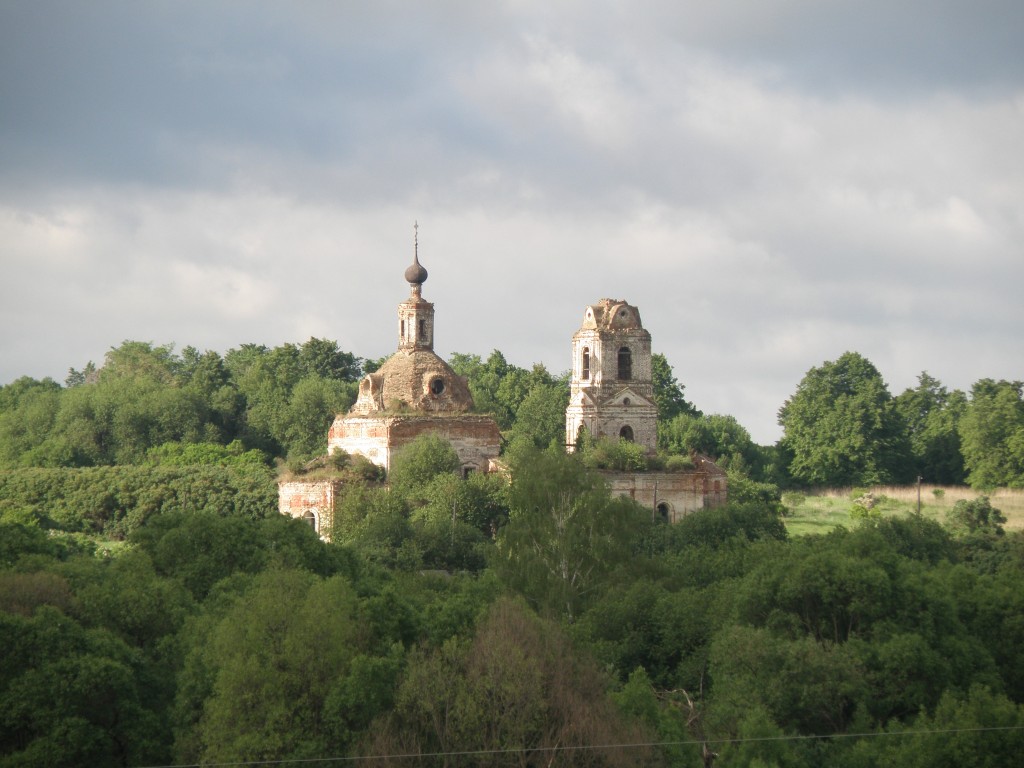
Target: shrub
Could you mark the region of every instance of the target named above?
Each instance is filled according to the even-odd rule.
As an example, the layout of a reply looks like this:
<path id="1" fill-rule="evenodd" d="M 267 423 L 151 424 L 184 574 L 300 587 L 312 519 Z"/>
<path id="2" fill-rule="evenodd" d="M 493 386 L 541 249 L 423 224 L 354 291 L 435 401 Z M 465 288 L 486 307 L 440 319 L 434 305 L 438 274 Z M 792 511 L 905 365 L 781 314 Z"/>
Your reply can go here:
<path id="1" fill-rule="evenodd" d="M 961 536 L 973 534 L 989 534 L 1000 536 L 1004 533 L 1002 525 L 1006 522 L 1006 518 L 1001 511 L 991 506 L 990 500 L 986 495 L 973 500 L 959 500 L 946 515 L 946 526 L 956 535 Z"/>
<path id="2" fill-rule="evenodd" d="M 645 449 L 639 444 L 622 439 L 613 440 L 605 437 L 584 444 L 582 452 L 582 459 L 585 466 L 595 469 L 622 471 L 643 471 L 648 469 L 648 462 Z"/>
<path id="3" fill-rule="evenodd" d="M 869 506 L 863 503 L 856 503 L 851 506 L 850 515 L 853 520 L 862 523 L 872 521 L 878 521 L 881 517 L 881 512 L 872 502 Z"/>
<path id="4" fill-rule="evenodd" d="M 277 489 L 273 473 L 267 468 L 211 465 L 184 467 L 122 465 L 89 468 L 23 469 L 0 472 L 0 502 L 6 502 L 22 516 L 31 515 L 43 527 L 73 532 L 102 533 L 119 540 L 151 516 L 168 511 L 201 511 L 221 515 L 239 515 L 256 519 L 277 513 Z"/>
<path id="5" fill-rule="evenodd" d="M 693 470 L 695 466 L 692 456 L 686 455 L 674 455 L 668 457 L 665 462 L 665 469 L 669 472 L 683 472 Z"/>
<path id="6" fill-rule="evenodd" d="M 458 472 L 460 465 L 459 455 L 448 441 L 437 435 L 423 434 L 416 438 L 397 452 L 391 464 L 389 479 L 394 487 L 409 490 L 423 487 L 432 479 L 441 474 Z"/>
<path id="7" fill-rule="evenodd" d="M 369 482 L 379 482 L 383 481 L 385 477 L 385 473 L 384 469 L 364 456 L 357 454 L 351 460 L 347 469 L 360 479 Z"/>

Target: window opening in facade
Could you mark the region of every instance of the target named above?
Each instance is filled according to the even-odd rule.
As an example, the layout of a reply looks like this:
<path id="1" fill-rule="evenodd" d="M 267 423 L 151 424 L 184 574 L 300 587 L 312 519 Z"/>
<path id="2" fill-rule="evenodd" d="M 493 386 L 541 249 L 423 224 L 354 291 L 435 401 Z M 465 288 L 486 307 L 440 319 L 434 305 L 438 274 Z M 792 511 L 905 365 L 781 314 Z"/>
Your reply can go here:
<path id="1" fill-rule="evenodd" d="M 670 509 L 668 504 L 664 502 L 659 502 L 656 507 L 659 518 L 663 521 L 668 522 L 669 518 Z"/>
<path id="2" fill-rule="evenodd" d="M 584 347 L 582 351 L 582 363 L 581 378 L 584 380 L 589 380 L 590 376 L 590 348 Z"/>
<path id="3" fill-rule="evenodd" d="M 436 377 L 430 381 L 430 390 L 432 394 L 439 395 L 443 393 L 445 389 L 445 383 L 442 377 Z"/>
<path id="4" fill-rule="evenodd" d="M 620 438 L 627 441 L 632 442 L 634 441 L 634 433 L 632 427 L 628 425 L 624 425 L 620 430 L 619 435 Z"/>
<path id="5" fill-rule="evenodd" d="M 618 380 L 632 380 L 632 356 L 629 347 L 622 347 L 618 353 Z"/>
<path id="6" fill-rule="evenodd" d="M 303 520 L 315 531 L 317 530 L 317 525 L 315 513 L 311 510 L 306 510 L 303 516 Z"/>

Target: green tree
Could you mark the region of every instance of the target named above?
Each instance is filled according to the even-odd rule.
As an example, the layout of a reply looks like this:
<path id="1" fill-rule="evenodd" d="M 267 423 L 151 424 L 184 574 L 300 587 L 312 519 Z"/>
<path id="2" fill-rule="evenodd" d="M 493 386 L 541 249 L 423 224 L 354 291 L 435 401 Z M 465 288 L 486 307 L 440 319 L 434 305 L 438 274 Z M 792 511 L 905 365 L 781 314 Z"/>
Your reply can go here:
<path id="1" fill-rule="evenodd" d="M 763 476 L 767 458 L 763 450 L 753 442 L 748 431 L 732 416 L 716 414 L 701 414 L 681 413 L 664 424 L 659 424 L 658 443 L 660 449 L 670 454 L 687 455 L 695 452 L 708 456 L 723 468 L 752 473 L 759 477 Z"/>
<path id="2" fill-rule="evenodd" d="M 509 383 L 500 397 L 498 392 L 504 379 L 508 377 L 514 368 L 506 360 L 500 351 L 494 350 L 485 362 L 479 356 L 456 353 L 451 356 L 450 363 L 457 374 L 466 377 L 474 402 L 477 412 L 493 414 L 501 429 L 510 429 L 515 417 L 515 411 L 508 408 L 508 391 L 513 387 Z"/>
<path id="3" fill-rule="evenodd" d="M 565 413 L 569 397 L 569 387 L 566 381 L 551 380 L 536 382 L 530 389 L 519 405 L 510 434 L 511 440 L 518 437 L 530 439 L 535 446 L 542 448 L 555 444 L 563 446 L 565 439 Z"/>
<path id="4" fill-rule="evenodd" d="M 578 654 L 557 624 L 538 618 L 522 605 L 503 598 L 489 608 L 470 640 L 449 639 L 436 649 L 418 648 L 412 651 L 395 699 L 394 712 L 376 723 L 363 750 L 373 755 L 421 754 L 423 765 L 532 766 L 554 764 L 570 766 L 658 764 L 647 749 L 607 746 L 650 742 L 642 727 L 631 726 L 606 696 L 604 678 L 590 660 Z M 479 752 L 457 763 L 450 753 Z M 401 765 L 401 758 L 384 757 L 379 760 L 384 765 Z M 448 753 L 434 758 L 426 757 L 429 753 Z"/>
<path id="5" fill-rule="evenodd" d="M 0 467 L 12 467 L 38 461 L 48 461 L 37 450 L 49 438 L 56 420 L 62 393 L 61 387 L 50 379 L 38 380 L 22 377 L 8 385 L 0 387 Z"/>
<path id="6" fill-rule="evenodd" d="M 298 359 L 305 377 L 318 376 L 324 379 L 345 382 L 358 382 L 362 371 L 361 360 L 353 354 L 340 350 L 336 341 L 312 337 L 300 347 Z"/>
<path id="7" fill-rule="evenodd" d="M 968 472 L 968 482 L 975 488 L 993 488 L 999 486 L 1022 487 L 1024 483 L 1024 385 L 1018 381 L 1012 382 L 981 379 L 972 386 L 970 403 L 959 424 L 964 463 Z"/>
<path id="8" fill-rule="evenodd" d="M 731 731 L 752 707 L 760 704 L 783 729 L 794 729 L 801 733 L 834 733 L 844 731 L 851 722 L 856 704 L 864 699 L 866 692 L 863 670 L 852 646 L 821 644 L 808 637 L 790 639 L 765 630 L 735 625 L 717 633 L 711 647 L 709 671 L 715 682 L 714 697 L 711 706 L 715 730 Z"/>
<path id="9" fill-rule="evenodd" d="M 0 758 L 6 765 L 123 765 L 162 764 L 168 762 L 170 733 L 153 706 L 164 703 L 148 689 L 148 673 L 143 657 L 108 629 L 89 628 L 52 605 L 41 605 L 28 617 L 0 612 L 0 635 L 5 649 L 0 662 Z"/>
<path id="10" fill-rule="evenodd" d="M 352 387 L 340 381 L 311 374 L 297 382 L 290 393 L 286 407 L 281 410 L 273 425 L 274 433 L 292 458 L 309 458 L 327 453 L 327 432 L 336 415 L 347 410 L 354 401 Z"/>
<path id="11" fill-rule="evenodd" d="M 905 460 L 908 453 L 905 428 L 880 373 L 869 361 L 857 353 L 847 352 L 833 362 L 826 362 L 805 374 L 794 395 L 779 410 L 779 423 L 784 429 L 783 443 L 792 457 L 789 470 L 794 479 L 805 484 L 830 485 L 866 485 L 899 481 L 906 476 Z"/>
<path id="12" fill-rule="evenodd" d="M 130 540 L 148 555 L 158 575 L 179 581 L 197 600 L 203 600 L 218 582 L 240 573 L 254 574 L 274 566 L 305 570 L 324 576 L 350 572 L 348 557 L 344 550 L 324 544 L 304 522 L 276 514 L 259 521 L 235 515 L 224 516 L 198 513 L 165 512 L 132 533 Z"/>
<path id="13" fill-rule="evenodd" d="M 188 664 L 205 684 L 198 701 L 181 711 L 199 712 L 192 729 L 194 739 L 181 739 L 182 759 L 215 762 L 314 758 L 341 753 L 346 748 L 351 724 L 335 719 L 344 715 L 342 702 L 352 699 L 350 675 L 354 671 L 365 682 L 370 669 L 394 676 L 394 665 L 373 665 L 367 656 L 357 665 L 356 658 L 367 651 L 357 596 L 348 581 L 340 576 L 322 580 L 302 571 L 274 570 L 258 575 L 206 637 L 195 637 Z M 385 696 L 376 696 L 377 706 L 388 704 Z M 363 705 L 374 700 L 370 694 Z"/>
<path id="14" fill-rule="evenodd" d="M 844 764 L 857 768 L 878 765 L 905 766 L 909 768 L 995 768 L 1017 764 L 1024 746 L 1024 707 L 982 685 L 973 685 L 965 692 L 951 690 L 945 693 L 935 707 L 921 713 L 911 724 L 897 723 L 888 730 L 892 737 L 865 739 L 857 742 Z"/>
<path id="15" fill-rule="evenodd" d="M 542 610 L 563 614 L 572 622 L 588 597 L 602 586 L 606 577 L 617 567 L 625 563 L 640 532 L 650 515 L 631 500 L 612 496 L 600 475 L 586 468 L 575 455 L 553 450 L 527 449 L 514 458 L 510 491 L 510 519 L 499 535 L 494 565 L 505 580 Z"/>
<path id="16" fill-rule="evenodd" d="M 564 385 L 564 380 L 554 379 L 542 365 L 535 365 L 531 371 L 508 363 L 501 351 L 494 350 L 485 362 L 479 356 L 457 353 L 452 355 L 449 361 L 456 373 L 467 378 L 476 411 L 492 414 L 502 430 L 510 430 L 516 422 L 520 409 L 533 389 L 539 386 Z M 532 422 L 526 429 L 532 433 L 539 427 L 541 432 L 549 429 L 549 408 L 539 401 L 530 405 L 528 420 Z M 537 394 L 538 401 L 546 398 L 541 394 Z"/>
<path id="17" fill-rule="evenodd" d="M 397 452 L 392 460 L 389 476 L 390 483 L 404 494 L 416 493 L 436 477 L 443 474 L 453 474 L 459 471 L 461 464 L 459 457 L 451 443 L 438 435 L 422 434 Z"/>
<path id="18" fill-rule="evenodd" d="M 270 349 L 262 345 L 246 344 L 225 354 L 225 363 L 246 403 L 242 433 L 243 441 L 249 446 L 259 448 L 273 455 L 286 455 L 302 460 L 326 451 L 325 434 L 336 413 L 346 410 L 354 402 L 361 360 L 339 350 L 335 342 L 312 338 L 301 346 L 289 343 Z"/>
<path id="19" fill-rule="evenodd" d="M 222 357 L 214 351 L 200 352 L 193 347 L 189 346 L 182 350 L 179 378 L 184 389 L 197 393 L 207 404 L 209 408 L 205 440 L 211 442 L 226 443 L 240 436 L 245 406 L 245 399 L 234 381 Z"/>
<path id="20" fill-rule="evenodd" d="M 174 344 L 168 344 L 157 346 L 150 342 L 126 340 L 120 346 L 112 348 L 106 353 L 103 366 L 98 373 L 100 381 L 116 378 L 145 378 L 169 384 L 175 380 L 181 368 L 181 360 L 174 352 Z"/>
<path id="21" fill-rule="evenodd" d="M 424 565 L 455 571 L 467 570 L 479 572 L 485 565 L 484 543 L 492 538 L 508 516 L 507 495 L 507 481 L 501 475 L 474 473 L 464 480 L 449 472 L 434 476 L 419 492 L 417 502 L 421 504 L 412 511 L 410 518 L 414 530 L 415 540 L 423 552 Z"/>
<path id="22" fill-rule="evenodd" d="M 894 399 L 895 406 L 907 426 L 914 476 L 920 476 L 929 482 L 943 484 L 961 484 L 965 478 L 958 425 L 967 405 L 966 395 L 958 390 L 950 392 L 925 371 L 918 376 L 918 386 L 912 389 L 908 388 Z"/>
<path id="23" fill-rule="evenodd" d="M 652 380 L 654 391 L 654 397 L 658 410 L 657 416 L 659 424 L 668 422 L 682 414 L 687 414 L 693 416 L 699 416 L 701 412 L 685 399 L 684 386 L 678 382 L 674 375 L 673 368 L 662 353 L 654 353 L 651 358 L 652 368 Z"/>
<path id="24" fill-rule="evenodd" d="M 946 515 L 946 526 L 956 536 L 963 536 L 977 534 L 1000 536 L 1004 534 L 1003 524 L 1008 520 L 999 509 L 993 508 L 987 495 L 971 500 L 962 499 L 956 502 L 954 506 Z"/>

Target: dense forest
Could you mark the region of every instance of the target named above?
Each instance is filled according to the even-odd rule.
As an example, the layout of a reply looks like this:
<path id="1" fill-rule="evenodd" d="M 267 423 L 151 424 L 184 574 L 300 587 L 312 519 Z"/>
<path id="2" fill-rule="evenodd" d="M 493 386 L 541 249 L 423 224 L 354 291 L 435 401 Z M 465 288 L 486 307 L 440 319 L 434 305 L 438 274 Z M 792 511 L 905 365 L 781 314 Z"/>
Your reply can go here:
<path id="1" fill-rule="evenodd" d="M 979 380 L 969 393 L 950 391 L 924 373 L 917 387 L 893 397 L 872 363 L 852 352 L 810 370 L 778 413 L 785 435 L 777 446 L 757 446 L 733 417 L 703 414 L 687 400 L 665 357 L 654 356 L 662 460 L 698 452 L 714 457 L 730 473 L 730 503 L 666 526 L 628 500 L 610 496 L 597 467 L 632 456 L 613 444 L 567 456 L 562 447 L 568 380 L 539 367 L 519 369 L 501 356 L 455 355 L 451 365 L 468 378 L 478 409 L 494 413 L 504 433 L 510 477 L 453 474 L 458 458 L 444 441 L 424 437 L 399 455 L 386 482 L 371 465 L 342 456 L 332 464 L 348 481 L 338 505 L 333 543 L 322 542 L 306 524 L 276 514 L 277 474 L 301 471 L 325 451 L 327 424 L 353 401 L 358 377 L 380 362 L 358 359 L 325 339 L 297 345 L 245 346 L 223 354 L 126 341 L 97 366 L 70 371 L 66 383 L 18 379 L 0 392 L 0 765 L 310 764 L 346 757 L 384 765 L 1011 766 L 1024 747 L 1024 535 L 1002 530 L 1003 518 L 985 497 L 959 503 L 944 524 L 920 517 L 856 519 L 827 535 L 790 538 L 783 522 L 779 488 L 927 480 L 989 487 L 1024 484 L 1024 406 L 1019 382 Z"/>

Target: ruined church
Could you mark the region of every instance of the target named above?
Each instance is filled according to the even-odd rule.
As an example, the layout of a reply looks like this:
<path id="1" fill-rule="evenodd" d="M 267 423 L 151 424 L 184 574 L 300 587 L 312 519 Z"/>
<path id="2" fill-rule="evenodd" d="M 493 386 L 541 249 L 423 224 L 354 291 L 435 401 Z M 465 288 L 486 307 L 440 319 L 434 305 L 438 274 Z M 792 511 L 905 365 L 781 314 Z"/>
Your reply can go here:
<path id="1" fill-rule="evenodd" d="M 336 416 L 328 434 L 328 454 L 338 450 L 362 456 L 388 471 L 395 454 L 422 434 L 435 434 L 449 441 L 459 457 L 462 473 L 495 471 L 501 446 L 500 428 L 490 415 L 476 413 L 467 382 L 434 352 L 434 305 L 423 298 L 422 289 L 429 273 L 419 262 L 417 241 L 412 264 L 403 274 L 411 293 L 398 307 L 398 350 L 378 369 L 360 380 L 357 400 L 347 414 Z M 583 323 L 572 339 L 572 367 L 570 401 L 566 411 L 566 447 L 573 451 L 584 432 L 597 437 L 619 438 L 638 443 L 653 455 L 657 444 L 657 407 L 654 400 L 650 333 L 643 327 L 638 309 L 624 301 L 604 299 L 585 308 Z M 631 497 L 665 521 L 674 521 L 691 512 L 724 503 L 727 494 L 725 473 L 706 457 L 694 456 L 693 467 L 680 472 L 603 472 L 613 493 Z M 279 485 L 279 508 L 281 513 L 306 520 L 323 538 L 329 538 L 333 525 L 333 512 L 341 481 L 336 479 L 282 481 Z"/>

